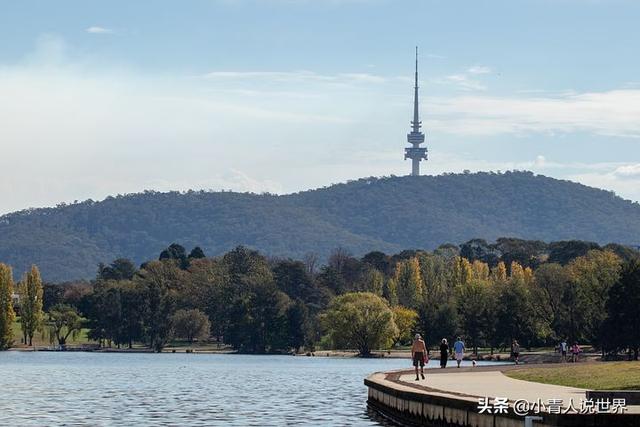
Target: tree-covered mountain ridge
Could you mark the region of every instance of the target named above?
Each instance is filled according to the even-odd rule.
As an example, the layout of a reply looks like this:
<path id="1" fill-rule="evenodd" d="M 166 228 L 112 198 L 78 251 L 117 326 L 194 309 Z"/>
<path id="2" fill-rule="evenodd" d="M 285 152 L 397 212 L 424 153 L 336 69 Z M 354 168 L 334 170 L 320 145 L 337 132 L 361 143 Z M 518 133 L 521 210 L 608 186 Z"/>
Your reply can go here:
<path id="1" fill-rule="evenodd" d="M 323 260 L 335 247 L 342 247 L 357 256 L 375 250 L 391 253 L 410 248 L 433 249 L 446 242 L 461 243 L 474 238 L 493 240 L 505 236 L 544 241 L 585 240 L 603 244 L 614 242 L 629 245 L 640 245 L 640 204 L 620 198 L 611 192 L 531 173 L 515 172 L 446 174 L 436 176 L 367 178 L 317 189 L 285 195 L 200 191 L 176 192 L 147 192 L 110 197 L 98 202 L 88 201 L 55 207 L 25 210 L 0 217 L 0 261 L 12 265 L 17 273 L 21 273 L 34 263 L 39 266 L 46 280 L 57 281 L 94 277 L 98 263 L 124 257 L 140 262 L 153 258 L 169 243 L 176 242 L 188 247 L 201 246 L 208 255 L 221 254 L 239 245 L 255 248 L 270 256 L 299 258 L 313 252 Z"/>

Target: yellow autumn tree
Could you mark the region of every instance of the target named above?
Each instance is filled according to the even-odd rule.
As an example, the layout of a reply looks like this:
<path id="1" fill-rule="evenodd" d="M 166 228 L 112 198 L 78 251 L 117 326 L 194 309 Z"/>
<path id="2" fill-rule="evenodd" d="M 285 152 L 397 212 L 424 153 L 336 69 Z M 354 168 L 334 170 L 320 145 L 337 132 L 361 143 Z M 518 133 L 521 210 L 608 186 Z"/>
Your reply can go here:
<path id="1" fill-rule="evenodd" d="M 472 264 L 472 275 L 474 279 L 480 281 L 485 282 L 489 280 L 490 270 L 488 264 L 484 262 L 478 260 L 474 260 Z"/>
<path id="2" fill-rule="evenodd" d="M 472 266 L 466 258 L 457 256 L 453 261 L 453 265 L 451 271 L 451 277 L 452 287 L 456 287 L 463 286 L 469 283 L 473 277 L 473 273 Z"/>
<path id="3" fill-rule="evenodd" d="M 514 261 L 511 264 L 511 271 L 510 278 L 511 282 L 516 282 L 520 284 L 525 284 L 526 282 L 525 273 L 524 269 L 518 262 Z"/>
<path id="4" fill-rule="evenodd" d="M 41 329 L 43 320 L 43 288 L 40 273 L 37 266 L 33 265 L 23 278 L 18 287 L 18 292 L 20 299 L 21 326 L 25 343 L 31 346 L 33 342 L 33 337 L 37 331 Z"/>
<path id="5" fill-rule="evenodd" d="M 0 262 L 0 350 L 5 350 L 11 347 L 13 343 L 13 330 L 12 326 L 15 319 L 15 313 L 13 307 L 13 297 L 14 287 L 11 267 Z"/>
<path id="6" fill-rule="evenodd" d="M 403 343 L 410 342 L 412 338 L 412 334 L 418 320 L 418 313 L 414 310 L 400 306 L 391 307 L 392 309 L 394 320 L 397 327 L 397 334 L 393 337 L 394 345 Z"/>
<path id="7" fill-rule="evenodd" d="M 505 263 L 501 260 L 497 265 L 497 266 L 492 269 L 491 274 L 492 281 L 495 283 L 506 283 L 507 279 L 507 271 Z"/>
<path id="8" fill-rule="evenodd" d="M 397 290 L 398 303 L 406 307 L 417 307 L 420 302 L 422 295 L 422 283 L 420 275 L 420 267 L 417 259 L 415 257 L 399 262 L 396 267 L 394 278 Z"/>

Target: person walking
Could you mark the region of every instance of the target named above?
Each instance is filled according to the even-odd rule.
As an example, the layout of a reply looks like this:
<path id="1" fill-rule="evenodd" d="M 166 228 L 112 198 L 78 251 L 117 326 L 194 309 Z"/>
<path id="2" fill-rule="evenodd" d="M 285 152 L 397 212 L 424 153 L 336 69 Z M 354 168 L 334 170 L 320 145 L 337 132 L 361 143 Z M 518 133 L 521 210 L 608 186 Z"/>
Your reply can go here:
<path id="1" fill-rule="evenodd" d="M 574 342 L 573 346 L 571 348 L 572 358 L 572 362 L 574 363 L 578 362 L 579 358 L 579 354 L 581 351 L 581 349 L 577 342 Z"/>
<path id="2" fill-rule="evenodd" d="M 423 379 L 425 379 L 424 370 L 424 366 L 427 361 L 427 352 L 425 343 L 422 338 L 420 334 L 416 334 L 411 349 L 413 364 L 415 371 L 416 376 L 415 380 L 418 381 L 419 380 L 418 371 L 418 366 L 420 366 L 420 373 Z"/>
<path id="3" fill-rule="evenodd" d="M 461 363 L 464 356 L 465 346 L 464 342 L 462 341 L 460 337 L 457 337 L 457 339 L 454 344 L 454 348 L 455 356 L 457 364 L 457 367 L 460 368 Z"/>
<path id="4" fill-rule="evenodd" d="M 516 339 L 514 340 L 512 344 L 512 351 L 516 366 L 517 365 L 519 365 L 520 346 Z"/>
<path id="5" fill-rule="evenodd" d="M 567 360 L 567 355 L 568 345 L 565 338 L 560 342 L 559 348 L 561 355 L 561 360 L 562 362 L 566 362 Z"/>
<path id="6" fill-rule="evenodd" d="M 440 345 L 440 367 L 442 368 L 446 368 L 447 363 L 448 359 L 449 349 L 448 343 L 446 338 L 443 338 Z"/>

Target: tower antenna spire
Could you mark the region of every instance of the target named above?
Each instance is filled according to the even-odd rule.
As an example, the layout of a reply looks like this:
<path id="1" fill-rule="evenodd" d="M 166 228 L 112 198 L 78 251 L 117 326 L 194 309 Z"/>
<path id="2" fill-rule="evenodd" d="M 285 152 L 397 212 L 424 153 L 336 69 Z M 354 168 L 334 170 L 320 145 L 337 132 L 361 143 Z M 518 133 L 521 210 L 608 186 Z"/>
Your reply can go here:
<path id="1" fill-rule="evenodd" d="M 405 148 L 405 154 L 404 159 L 412 159 L 412 171 L 411 175 L 416 176 L 420 175 L 419 168 L 420 161 L 427 160 L 427 149 L 419 146 L 425 141 L 425 137 L 421 130 L 421 122 L 419 118 L 419 96 L 418 73 L 418 46 L 416 46 L 415 55 L 415 80 L 414 89 L 413 120 L 411 123 L 411 132 L 407 136 L 407 141 L 413 146 Z"/>
<path id="2" fill-rule="evenodd" d="M 418 78 L 418 46 L 416 46 L 415 57 L 415 73 L 414 96 L 414 110 L 412 126 L 414 132 L 419 132 L 421 125 L 419 118 L 419 94 L 418 89 L 419 91 Z"/>

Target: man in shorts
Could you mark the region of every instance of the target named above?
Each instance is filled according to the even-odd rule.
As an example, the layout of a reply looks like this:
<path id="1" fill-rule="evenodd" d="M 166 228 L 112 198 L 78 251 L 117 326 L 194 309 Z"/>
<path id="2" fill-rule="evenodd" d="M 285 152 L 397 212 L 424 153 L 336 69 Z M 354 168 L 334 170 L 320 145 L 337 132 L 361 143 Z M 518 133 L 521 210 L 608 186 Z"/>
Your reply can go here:
<path id="1" fill-rule="evenodd" d="M 419 380 L 418 371 L 418 366 L 420 366 L 420 372 L 423 380 L 425 379 L 424 370 L 424 366 L 427 359 L 427 352 L 425 343 L 421 338 L 420 334 L 416 334 L 411 349 L 413 364 L 415 368 L 415 372 L 416 376 L 415 380 L 418 381 Z"/>
<path id="2" fill-rule="evenodd" d="M 457 367 L 460 368 L 461 362 L 464 356 L 465 347 L 464 343 L 459 336 L 457 339 L 455 343 L 454 344 L 454 349 L 456 361 L 457 363 Z"/>

